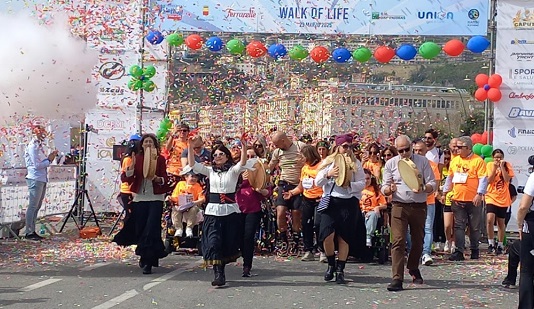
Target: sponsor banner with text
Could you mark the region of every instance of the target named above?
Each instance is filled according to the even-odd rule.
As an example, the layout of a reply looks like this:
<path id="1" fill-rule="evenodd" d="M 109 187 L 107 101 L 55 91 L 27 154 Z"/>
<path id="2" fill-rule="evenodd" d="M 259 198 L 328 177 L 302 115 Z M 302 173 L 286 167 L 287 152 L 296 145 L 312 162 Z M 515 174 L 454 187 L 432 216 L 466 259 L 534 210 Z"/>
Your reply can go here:
<path id="1" fill-rule="evenodd" d="M 154 19 L 156 28 L 167 31 L 196 31 L 260 33 L 301 33 L 324 34 L 366 34 L 389 35 L 483 35 L 487 34 L 488 1 L 470 0 L 442 0 L 437 6 L 435 1 L 427 0 L 412 1 L 408 0 L 391 0 L 371 1 L 357 0 L 349 1 L 323 0 L 302 2 L 298 0 L 281 0 L 277 1 L 257 0 L 207 0 L 202 2 L 173 0 L 151 0 L 150 9 L 155 14 Z"/>
<path id="2" fill-rule="evenodd" d="M 528 157 L 534 154 L 534 147 L 531 140 L 534 136 L 534 2 L 522 0 L 500 0 L 497 4 L 496 71 L 503 79 L 503 83 L 500 88 L 502 95 L 502 99 L 494 104 L 494 149 L 503 149 L 505 160 L 511 163 L 514 168 L 516 176 L 512 183 L 519 185 L 524 185 L 528 177 Z M 517 229 L 515 218 L 517 202 L 513 205 L 512 218 L 509 227 L 513 230 Z"/>

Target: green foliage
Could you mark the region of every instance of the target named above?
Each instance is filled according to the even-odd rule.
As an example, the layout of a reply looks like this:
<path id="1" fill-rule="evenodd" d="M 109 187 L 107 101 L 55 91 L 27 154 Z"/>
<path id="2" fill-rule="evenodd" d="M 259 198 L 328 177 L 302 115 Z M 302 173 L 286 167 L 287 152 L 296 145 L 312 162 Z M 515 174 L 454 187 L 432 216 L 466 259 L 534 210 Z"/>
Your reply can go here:
<path id="1" fill-rule="evenodd" d="M 483 64 L 476 62 L 469 63 L 465 62 L 460 64 L 440 64 L 422 65 L 410 75 L 410 81 L 415 84 L 426 85 L 442 86 L 446 87 L 452 85 L 457 88 L 468 89 L 474 85 L 474 79 L 477 74 L 485 72 L 481 68 Z M 470 80 L 465 80 L 467 76 Z"/>
<path id="2" fill-rule="evenodd" d="M 460 126 L 461 134 L 462 135 L 471 136 L 472 134 L 479 133 L 483 133 L 484 131 L 484 121 L 485 117 L 483 112 L 477 112 L 469 116 L 469 118 Z"/>

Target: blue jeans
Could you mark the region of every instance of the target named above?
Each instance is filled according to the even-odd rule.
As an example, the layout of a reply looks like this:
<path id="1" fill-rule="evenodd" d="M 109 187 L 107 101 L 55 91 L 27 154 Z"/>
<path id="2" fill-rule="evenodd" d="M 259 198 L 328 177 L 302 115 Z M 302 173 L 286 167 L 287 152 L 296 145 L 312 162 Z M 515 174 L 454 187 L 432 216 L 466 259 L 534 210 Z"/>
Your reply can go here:
<path id="1" fill-rule="evenodd" d="M 433 240 L 433 229 L 435 213 L 435 204 L 430 204 L 428 205 L 427 206 L 427 211 L 425 225 L 425 233 L 423 247 L 423 255 L 426 254 L 430 255 L 431 253 L 432 246 Z"/>
<path id="2" fill-rule="evenodd" d="M 381 216 L 374 211 L 370 211 L 365 214 L 364 213 L 365 219 L 365 223 L 367 235 L 367 239 L 368 237 L 370 239 L 376 229 L 379 217 Z"/>
<path id="3" fill-rule="evenodd" d="M 29 204 L 26 213 L 26 236 L 35 232 L 35 225 L 37 218 L 38 213 L 42 205 L 45 196 L 47 183 L 31 179 L 26 179 L 28 187 L 29 195 Z"/>

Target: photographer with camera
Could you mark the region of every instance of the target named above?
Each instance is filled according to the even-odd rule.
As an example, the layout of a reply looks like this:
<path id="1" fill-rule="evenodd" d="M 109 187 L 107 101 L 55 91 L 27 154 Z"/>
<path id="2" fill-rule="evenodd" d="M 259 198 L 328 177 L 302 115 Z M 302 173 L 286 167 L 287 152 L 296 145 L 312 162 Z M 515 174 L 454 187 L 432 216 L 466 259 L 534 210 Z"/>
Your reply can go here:
<path id="1" fill-rule="evenodd" d="M 531 173 L 523 189 L 523 196 L 521 200 L 517 215 L 517 223 L 519 228 L 519 232 L 521 244 L 520 255 L 520 269 L 519 292 L 519 304 L 518 308 L 523 309 L 530 309 L 534 308 L 534 238 L 531 233 L 534 232 L 534 207 L 533 203 L 534 195 L 534 173 Z M 530 156 L 528 161 L 532 165 L 534 165 L 534 156 Z"/>
<path id="2" fill-rule="evenodd" d="M 121 159 L 121 173 L 126 171 L 126 168 L 132 164 L 132 158 L 135 154 L 140 152 L 139 151 L 141 136 L 138 134 L 131 135 L 127 145 L 128 148 Z M 130 190 L 130 184 L 126 182 L 121 182 L 119 198 L 119 202 L 125 211 L 125 221 L 129 218 L 131 211 L 130 204 L 132 200 L 132 194 Z"/>

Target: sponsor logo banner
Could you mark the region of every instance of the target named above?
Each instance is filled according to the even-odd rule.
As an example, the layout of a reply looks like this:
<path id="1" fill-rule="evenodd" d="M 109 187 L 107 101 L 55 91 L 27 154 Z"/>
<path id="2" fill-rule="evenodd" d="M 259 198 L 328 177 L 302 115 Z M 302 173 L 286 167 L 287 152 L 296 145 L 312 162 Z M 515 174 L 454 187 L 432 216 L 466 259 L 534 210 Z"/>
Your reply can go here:
<path id="1" fill-rule="evenodd" d="M 514 138 L 528 136 L 534 136 L 534 129 L 519 128 L 513 127 L 507 131 L 510 137 Z"/>
<path id="2" fill-rule="evenodd" d="M 526 110 L 519 107 L 512 107 L 509 112 L 508 114 L 508 118 L 513 118 L 511 119 L 518 118 L 534 118 L 534 110 Z M 499 129 L 501 128 L 497 128 L 495 129 Z"/>
<path id="3" fill-rule="evenodd" d="M 475 0 L 442 0 L 438 7 L 433 0 L 412 1 L 408 0 L 390 0 L 374 1 L 372 5 L 366 1 L 347 1 L 323 0 L 303 2 L 296 0 L 281 0 L 277 1 L 259 0 L 222 0 L 212 5 L 198 3 L 194 1 L 168 0 L 151 0 L 150 11 L 154 14 L 155 28 L 167 31 L 202 31 L 223 32 L 290 33 L 342 34 L 417 35 L 483 35 L 487 34 L 488 2 Z"/>

